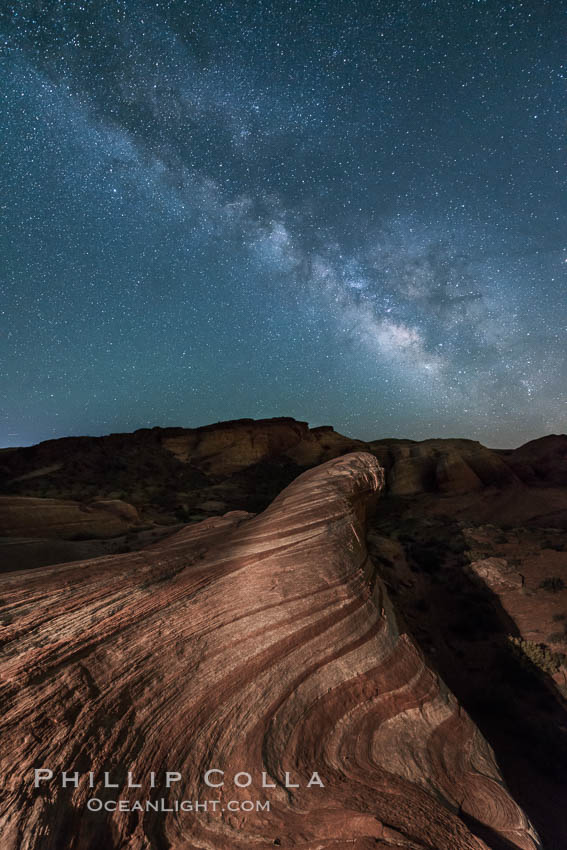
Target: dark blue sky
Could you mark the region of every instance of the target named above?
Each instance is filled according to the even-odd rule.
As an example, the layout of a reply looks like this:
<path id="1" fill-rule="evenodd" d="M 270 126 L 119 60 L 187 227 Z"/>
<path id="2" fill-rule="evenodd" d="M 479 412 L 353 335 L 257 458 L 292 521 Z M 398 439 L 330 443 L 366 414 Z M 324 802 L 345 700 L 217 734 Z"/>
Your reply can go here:
<path id="1" fill-rule="evenodd" d="M 466 436 L 493 446 L 511 446 L 548 432 L 565 430 L 566 399 L 567 255 L 564 133 L 566 124 L 566 5 L 561 2 L 431 2 L 308 2 L 177 2 L 22 0 L 2 5 L 2 311 L 6 332 L 1 343 L 7 401 L 0 426 L 0 445 L 20 445 L 69 434 L 99 434 L 154 425 L 198 425 L 229 418 L 289 415 L 363 438 Z"/>

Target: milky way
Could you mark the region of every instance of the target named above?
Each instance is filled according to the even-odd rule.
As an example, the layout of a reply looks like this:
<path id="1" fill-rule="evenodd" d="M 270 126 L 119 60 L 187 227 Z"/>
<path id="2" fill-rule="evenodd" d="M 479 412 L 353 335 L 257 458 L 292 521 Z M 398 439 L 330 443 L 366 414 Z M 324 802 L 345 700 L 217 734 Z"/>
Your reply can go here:
<path id="1" fill-rule="evenodd" d="M 0 445 L 20 445 L 67 434 L 99 434 L 155 425 L 193 426 L 230 418 L 290 415 L 362 438 L 464 436 L 495 446 L 515 445 L 543 433 L 565 430 L 566 396 L 567 253 L 564 150 L 566 6 L 560 2 L 282 2 L 63 2 L 21 1 L 6 4 L 2 20 L 2 161 L 4 370 L 7 402 L 1 423 Z"/>

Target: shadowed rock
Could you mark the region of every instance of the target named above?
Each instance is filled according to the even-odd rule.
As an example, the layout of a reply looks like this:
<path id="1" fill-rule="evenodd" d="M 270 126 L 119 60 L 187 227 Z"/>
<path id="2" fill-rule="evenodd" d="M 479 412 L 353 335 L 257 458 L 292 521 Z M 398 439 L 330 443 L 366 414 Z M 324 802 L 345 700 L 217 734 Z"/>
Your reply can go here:
<path id="1" fill-rule="evenodd" d="M 105 540 L 121 534 L 129 535 L 123 546 L 139 550 L 146 542 L 140 530 L 196 521 L 231 510 L 261 511 L 302 471 L 352 451 L 368 451 L 376 456 L 385 471 L 387 494 L 402 499 L 426 498 L 432 505 L 420 504 L 420 512 L 442 512 L 466 521 L 526 524 L 543 527 L 567 527 L 566 475 L 567 436 L 546 437 L 515 450 L 491 450 L 474 441 L 461 439 L 433 439 L 422 441 L 387 439 L 366 443 L 340 435 L 329 426 L 309 428 L 307 423 L 287 417 L 260 420 L 242 419 L 196 428 L 156 428 L 99 437 L 74 437 L 43 442 L 35 446 L 0 451 L 0 571 L 36 566 L 111 553 Z M 32 546 L 30 539 L 100 540 L 99 546 Z"/>
<path id="2" fill-rule="evenodd" d="M 383 472 L 373 455 L 356 452 L 301 474 L 259 517 L 236 511 L 189 527 L 159 544 L 138 552 L 2 576 L 0 590 L 6 617 L 2 635 L 0 764 L 4 789 L 0 820 L 3 850 L 128 848 L 132 850 L 155 848 L 247 850 L 254 847 L 351 848 L 401 847 L 416 850 L 534 850 L 541 847 L 526 818 L 504 786 L 490 747 L 406 633 L 401 633 L 392 607 L 368 557 L 364 540 L 365 511 L 383 487 Z M 226 811 L 191 813 L 88 813 L 85 802 L 90 798 L 129 800 L 219 800 Z M 271 812 L 227 811 L 230 800 L 270 800 Z M 208 767 L 225 771 L 226 786 L 213 791 L 202 782 Z M 33 767 L 50 767 L 56 778 L 34 791 Z M 79 788 L 61 788 L 59 775 L 62 770 L 80 772 Z M 250 788 L 235 788 L 231 777 L 244 770 L 254 777 Z M 169 790 L 163 786 L 163 771 L 179 771 L 183 778 Z M 101 783 L 105 769 L 120 788 L 103 790 Z M 306 787 L 313 771 L 317 771 L 325 787 Z M 143 789 L 126 788 L 127 770 Z M 148 788 L 149 772 L 155 770 L 159 787 Z M 262 771 L 274 788 L 261 789 Z M 94 772 L 94 789 L 86 784 L 89 770 Z M 285 774 L 300 787 L 286 788 Z"/>
<path id="3" fill-rule="evenodd" d="M 71 539 L 79 537 L 101 538 L 112 537 L 140 524 L 140 520 L 137 510 L 131 505 L 120 500 L 101 500 L 88 505 L 83 505 L 73 501 L 15 496 L 0 496 L 0 536 L 11 537 L 48 537 L 58 539 Z"/>

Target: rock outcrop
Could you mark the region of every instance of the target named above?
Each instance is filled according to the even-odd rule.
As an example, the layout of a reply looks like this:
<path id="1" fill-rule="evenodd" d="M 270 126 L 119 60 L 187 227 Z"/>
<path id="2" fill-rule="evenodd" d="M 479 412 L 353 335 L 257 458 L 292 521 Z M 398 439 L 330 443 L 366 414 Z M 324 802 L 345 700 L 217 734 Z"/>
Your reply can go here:
<path id="1" fill-rule="evenodd" d="M 469 566 L 469 572 L 481 580 L 481 585 L 489 589 L 495 594 L 501 594 L 513 591 L 521 591 L 524 585 L 524 580 L 522 576 L 518 571 L 508 564 L 507 560 L 500 558 L 485 558 L 480 560 L 472 561 Z"/>
<path id="2" fill-rule="evenodd" d="M 485 524 L 458 521 L 458 498 L 428 495 L 406 499 L 384 500 L 368 522 L 367 544 L 400 616 L 426 656 L 490 742 L 511 792 L 535 825 L 546 850 L 564 850 L 567 831 L 567 779 L 565 768 L 567 761 L 567 552 L 563 530 L 515 524 L 504 527 L 493 524 L 498 514 L 514 518 L 512 507 L 497 490 L 486 507 L 491 520 Z M 444 509 L 442 513 L 432 513 L 433 502 Z M 536 488 L 533 496 L 547 492 Z"/>
<path id="3" fill-rule="evenodd" d="M 69 500 L 13 496 L 0 496 L 0 537 L 24 537 L 65 539 L 69 540 L 85 538 L 106 538 L 116 536 L 140 524 L 140 519 L 136 508 L 129 504 L 119 500 L 101 500 L 85 505 Z"/>
<path id="4" fill-rule="evenodd" d="M 559 486 L 567 485 L 567 435 L 549 435 L 542 438 L 533 440 L 510 452 L 502 452 L 503 459 L 520 479 L 528 484 L 545 484 Z"/>
<path id="5" fill-rule="evenodd" d="M 389 492 L 397 496 L 413 496 L 428 492 L 456 493 L 474 491 L 484 487 L 495 486 L 502 487 L 519 484 L 519 480 L 504 458 L 497 453 L 472 440 L 447 439 L 441 440 L 432 439 L 419 442 L 408 440 L 391 440 L 375 441 L 369 444 L 370 449 L 382 463 L 387 473 Z"/>
<path id="6" fill-rule="evenodd" d="M 3 603 L 0 765 L 4 784 L 0 815 L 3 850 L 75 850 L 172 848 L 230 850 L 279 846 L 309 850 L 392 847 L 414 850 L 535 850 L 541 846 L 526 817 L 505 788 L 490 747 L 402 627 L 368 556 L 364 540 L 365 511 L 383 487 L 383 472 L 373 455 L 355 452 L 302 474 L 257 518 L 238 511 L 189 526 L 166 541 L 138 552 L 2 576 L 0 585 Z M 131 808 L 136 801 L 160 799 L 172 810 L 176 801 L 219 799 L 220 811 L 148 813 Z M 88 812 L 88 799 L 125 800 L 130 812 Z M 229 810 L 229 801 L 269 800 L 271 811 Z M 224 771 L 225 787 L 206 788 L 202 777 L 210 767 Z M 33 790 L 33 767 L 52 769 L 54 779 Z M 78 787 L 61 788 L 60 771 L 78 772 Z M 251 787 L 237 787 L 232 778 L 241 771 L 252 776 Z M 165 770 L 182 774 L 169 790 L 163 786 Z M 108 770 L 118 789 L 102 789 L 103 772 Z M 127 770 L 143 788 L 126 788 Z M 150 771 L 156 772 L 158 788 L 148 788 Z M 307 784 L 315 771 L 325 787 Z M 261 788 L 262 772 L 272 788 Z"/>
<path id="7" fill-rule="evenodd" d="M 102 437 L 77 437 L 48 441 L 33 447 L 0 451 L 0 546 L 15 563 L 51 564 L 66 558 L 62 547 L 47 546 L 30 560 L 30 545 L 25 538 L 68 539 L 72 537 L 105 539 L 131 529 L 134 533 L 126 545 L 138 549 L 144 540 L 137 536 L 136 526 L 160 526 L 199 520 L 231 510 L 263 511 L 283 488 L 306 469 L 353 451 L 368 451 L 378 459 L 386 473 L 386 494 L 404 499 L 425 498 L 419 512 L 446 513 L 466 521 L 511 523 L 567 528 L 567 499 L 565 495 L 567 438 L 563 436 L 542 438 L 513 451 L 491 450 L 472 440 L 434 439 L 423 441 L 385 439 L 366 443 L 336 433 L 330 425 L 310 428 L 307 423 L 284 417 L 263 420 L 241 419 L 193 429 L 175 428 L 142 429 L 130 434 L 113 434 Z M 110 506 L 125 503 L 140 519 L 120 515 Z M 102 544 L 96 554 L 107 553 Z M 1 569 L 15 568 L 4 562 Z M 12 538 L 23 538 L 20 546 Z M 11 538 L 8 546 L 1 538 Z"/>
<path id="8" fill-rule="evenodd" d="M 224 477 L 268 459 L 283 457 L 296 463 L 302 467 L 310 467 L 354 449 L 365 449 L 366 445 L 362 441 L 350 439 L 339 434 L 329 425 L 310 429 L 307 423 L 284 417 L 271 419 L 259 420 L 246 419 L 214 424 L 196 429 L 179 429 L 181 433 L 170 436 L 164 435 L 162 445 L 179 459 L 185 462 L 190 462 L 207 474 Z"/>
<path id="9" fill-rule="evenodd" d="M 10 450 L 0 456 L 0 474 L 5 484 L 20 485 L 19 489 L 38 487 L 66 479 L 65 474 L 72 472 L 73 478 L 90 476 L 95 482 L 105 482 L 110 478 L 120 479 L 127 468 L 139 474 L 144 468 L 155 480 L 158 473 L 169 474 L 179 469 L 173 459 L 189 465 L 196 471 L 195 484 L 203 483 L 203 474 L 215 478 L 223 478 L 266 460 L 284 458 L 303 467 L 313 466 L 349 451 L 368 448 L 366 443 L 340 435 L 330 425 L 310 428 L 307 423 L 288 417 L 277 417 L 270 419 L 243 419 L 217 423 L 197 428 L 163 428 L 141 429 L 131 434 L 113 434 L 102 437 L 73 437 L 47 441 L 34 446 Z"/>

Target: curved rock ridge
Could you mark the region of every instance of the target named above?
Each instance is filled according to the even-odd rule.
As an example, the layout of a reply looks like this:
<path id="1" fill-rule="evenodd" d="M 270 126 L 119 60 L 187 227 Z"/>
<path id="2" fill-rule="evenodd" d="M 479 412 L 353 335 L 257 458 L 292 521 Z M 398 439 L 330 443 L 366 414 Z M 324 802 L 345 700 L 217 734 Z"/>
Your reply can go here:
<path id="1" fill-rule="evenodd" d="M 0 765 L 3 781 L 0 823 L 3 850 L 95 850 L 113 848 L 133 850 L 246 850 L 279 846 L 307 850 L 385 848 L 416 850 L 535 850 L 541 846 L 525 815 L 507 792 L 488 744 L 399 624 L 367 554 L 364 537 L 365 511 L 383 488 L 383 472 L 373 455 L 355 452 L 303 473 L 258 517 L 239 511 L 198 523 L 145 550 L 2 576 L 0 586 L 3 609 Z M 221 800 L 222 812 L 89 812 L 86 803 L 90 799 L 141 801 Z M 271 811 L 228 811 L 229 801 L 270 801 Z M 206 769 L 224 770 L 226 786 L 212 790 L 203 783 Z M 53 780 L 33 789 L 33 768 L 51 768 Z M 78 787 L 61 788 L 60 771 L 78 772 Z M 231 779 L 241 771 L 252 775 L 251 787 L 237 788 Z M 167 790 L 162 782 L 165 770 L 180 772 L 182 779 Z M 120 788 L 103 789 L 104 770 Z M 127 770 L 143 788 L 126 788 Z M 307 784 L 315 771 L 325 786 Z M 156 773 L 158 788 L 149 788 L 150 771 Z M 262 772 L 274 787 L 262 789 Z M 94 788 L 88 787 L 88 771 L 94 772 Z"/>

